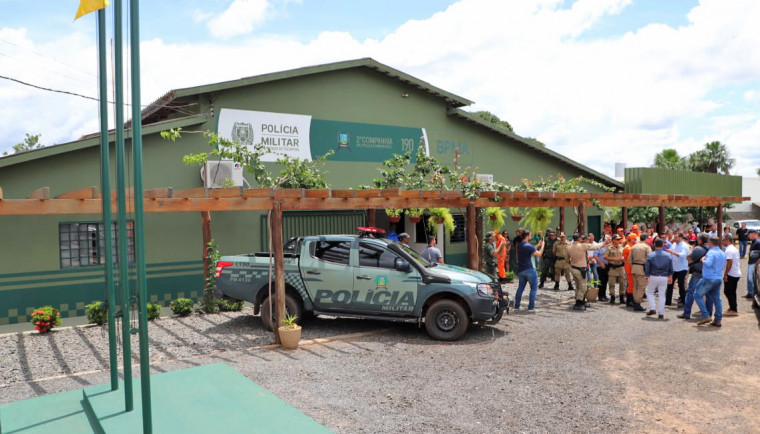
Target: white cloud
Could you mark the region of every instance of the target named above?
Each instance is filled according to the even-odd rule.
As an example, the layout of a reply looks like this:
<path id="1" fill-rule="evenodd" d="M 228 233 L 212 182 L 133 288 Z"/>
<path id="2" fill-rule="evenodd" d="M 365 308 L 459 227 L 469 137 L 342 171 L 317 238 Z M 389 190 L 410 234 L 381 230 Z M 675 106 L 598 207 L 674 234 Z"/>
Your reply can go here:
<path id="1" fill-rule="evenodd" d="M 211 19 L 208 24 L 209 29 L 213 36 L 224 39 L 229 37 L 251 33 L 255 29 L 263 23 L 266 19 L 270 6 L 268 0 L 234 0 L 228 9 L 219 15 Z"/>
<path id="2" fill-rule="evenodd" d="M 688 14 L 689 23 L 676 28 L 654 23 L 615 38 L 593 39 L 582 36 L 612 14 L 623 14 L 630 0 L 577 0 L 569 9 L 562 0 L 513 1 L 485 0 L 463 0 L 424 20 L 410 20 L 382 39 L 359 40 L 344 32 L 324 32 L 304 43 L 294 36 L 270 34 L 236 39 L 234 43 L 211 41 L 199 44 L 170 44 L 158 39 L 142 42 L 143 100 L 146 104 L 169 90 L 310 65 L 369 56 L 478 104 L 470 109 L 487 109 L 508 120 L 519 134 L 538 138 L 554 150 L 612 176 L 615 162 L 624 161 L 631 167 L 651 164 L 654 154 L 665 148 L 676 148 L 683 156 L 703 146 L 707 141 L 722 140 L 737 159 L 737 172 L 751 176 L 760 162 L 756 144 L 760 142 L 760 110 L 747 110 L 747 104 L 760 102 L 760 91 L 741 88 L 755 78 L 760 67 L 760 33 L 755 30 L 760 17 L 760 2 L 749 0 L 703 0 Z M 0 142 L 6 149 L 18 141 L 7 134 L 11 128 L 15 138 L 36 130 L 29 124 L 56 126 L 42 136 L 57 141 L 97 129 L 89 111 L 78 128 L 65 122 L 77 108 L 69 107 L 66 112 L 39 109 L 58 97 L 23 89 L 28 98 L 11 96 L 0 117 Z M 0 36 L 47 55 L 71 56 L 72 61 L 94 71 L 94 53 L 90 39 L 72 34 L 64 43 L 38 42 L 19 30 L 2 29 Z M 271 12 L 267 1 L 236 1 L 224 12 L 208 22 L 221 38 L 253 31 Z M 0 70 L 93 95 L 94 78 L 65 71 L 92 84 L 90 88 L 37 68 L 23 68 L 23 59 L 35 60 L 28 52 L 12 62 L 14 70 L 0 55 Z M 722 97 L 721 89 L 739 87 L 743 106 Z M 19 88 L 0 82 L 0 95 L 15 95 Z M 81 101 L 78 109 L 94 110 L 87 102 Z M 82 125 L 94 125 L 85 132 Z"/>

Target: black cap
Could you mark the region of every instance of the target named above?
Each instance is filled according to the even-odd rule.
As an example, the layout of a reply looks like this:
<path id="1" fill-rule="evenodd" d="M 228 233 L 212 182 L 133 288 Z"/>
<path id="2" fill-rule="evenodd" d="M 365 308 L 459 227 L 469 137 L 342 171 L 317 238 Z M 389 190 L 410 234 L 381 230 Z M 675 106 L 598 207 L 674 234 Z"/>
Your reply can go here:
<path id="1" fill-rule="evenodd" d="M 749 229 L 748 232 L 748 234 L 756 233 L 758 232 L 754 229 Z"/>
<path id="2" fill-rule="evenodd" d="M 484 237 L 486 240 L 492 238 L 493 236 L 494 235 L 490 232 L 487 232 L 484 236 Z"/>

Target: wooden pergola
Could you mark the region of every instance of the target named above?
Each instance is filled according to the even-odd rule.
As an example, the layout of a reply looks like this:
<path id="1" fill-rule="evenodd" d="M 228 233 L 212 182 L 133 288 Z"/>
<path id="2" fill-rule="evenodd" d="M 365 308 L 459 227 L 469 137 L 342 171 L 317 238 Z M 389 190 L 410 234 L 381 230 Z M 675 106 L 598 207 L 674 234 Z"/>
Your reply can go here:
<path id="1" fill-rule="evenodd" d="M 480 252 L 478 235 L 482 234 L 481 220 L 477 218 L 479 209 L 487 207 L 559 207 L 560 230 L 564 230 L 564 207 L 575 207 L 579 209 L 579 231 L 584 233 L 585 208 L 596 204 L 623 208 L 623 226 L 627 225 L 627 207 L 659 207 L 660 227 L 664 227 L 665 206 L 717 207 L 718 233 L 722 233 L 722 209 L 726 203 L 747 201 L 748 197 L 736 197 L 602 193 L 504 192 L 484 191 L 476 198 L 463 197 L 460 191 L 381 189 L 358 190 L 344 189 L 245 189 L 241 187 L 218 189 L 199 188 L 176 190 L 169 187 L 143 190 L 144 212 L 152 213 L 201 212 L 204 246 L 211 240 L 210 211 L 272 211 L 272 241 L 275 273 L 276 317 L 281 319 L 285 313 L 284 302 L 285 289 L 283 263 L 282 212 L 290 210 L 371 210 L 389 208 L 429 208 L 438 207 L 466 209 L 466 236 L 469 269 L 478 269 Z M 103 200 L 94 186 L 71 191 L 51 197 L 49 187 L 42 187 L 23 199 L 5 199 L 0 188 L 0 216 L 72 214 L 101 214 Z M 369 212 L 369 225 L 374 225 L 374 212 Z M 111 198 L 114 209 L 116 205 L 116 192 Z M 126 196 L 131 197 L 134 192 L 128 191 Z M 130 200 L 127 212 L 132 212 Z"/>

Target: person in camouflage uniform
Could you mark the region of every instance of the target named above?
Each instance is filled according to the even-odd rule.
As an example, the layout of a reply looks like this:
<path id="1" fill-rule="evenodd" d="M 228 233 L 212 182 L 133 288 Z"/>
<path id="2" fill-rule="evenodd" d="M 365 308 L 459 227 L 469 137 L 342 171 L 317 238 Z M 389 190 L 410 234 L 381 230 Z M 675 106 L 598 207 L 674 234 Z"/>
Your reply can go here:
<path id="1" fill-rule="evenodd" d="M 484 235 L 483 254 L 483 260 L 485 268 L 485 273 L 492 278 L 496 278 L 497 264 L 497 257 L 495 251 L 495 247 L 493 241 L 493 234 L 489 232 Z"/>
<path id="2" fill-rule="evenodd" d="M 548 277 L 554 280 L 555 270 L 555 256 L 553 251 L 553 247 L 557 240 L 556 234 L 551 229 L 547 230 L 547 235 L 544 240 L 544 245 L 545 245 L 541 263 L 541 274 L 538 288 L 543 288 L 545 282 Z"/>

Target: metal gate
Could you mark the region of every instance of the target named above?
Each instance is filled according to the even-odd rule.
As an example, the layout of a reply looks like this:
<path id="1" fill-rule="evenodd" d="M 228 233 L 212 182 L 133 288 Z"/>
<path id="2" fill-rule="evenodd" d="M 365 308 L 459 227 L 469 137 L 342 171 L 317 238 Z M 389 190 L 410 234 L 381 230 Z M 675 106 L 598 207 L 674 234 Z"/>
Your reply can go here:
<path id="1" fill-rule="evenodd" d="M 283 240 L 287 241 L 290 237 L 335 234 L 356 234 L 356 228 L 365 225 L 366 217 L 365 211 L 283 211 Z M 261 251 L 268 251 L 269 232 L 267 222 L 267 214 L 262 214 L 261 219 Z"/>

